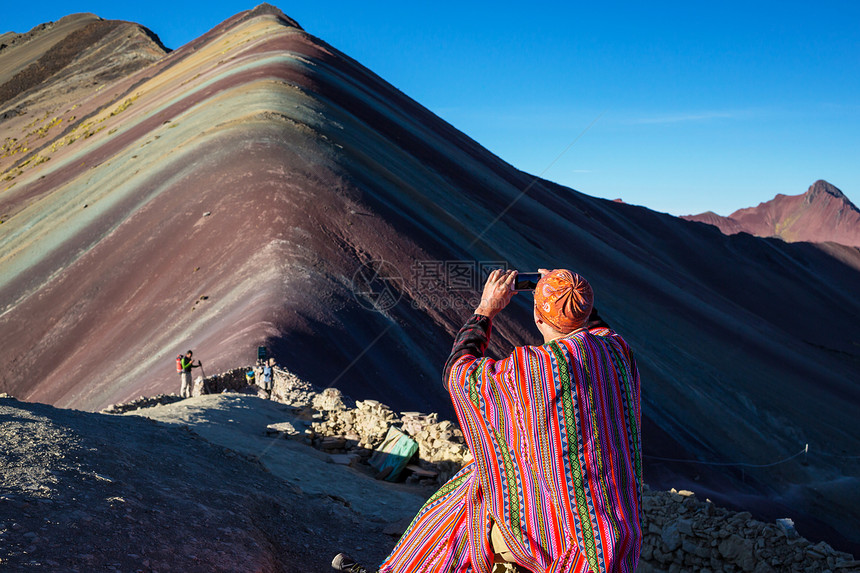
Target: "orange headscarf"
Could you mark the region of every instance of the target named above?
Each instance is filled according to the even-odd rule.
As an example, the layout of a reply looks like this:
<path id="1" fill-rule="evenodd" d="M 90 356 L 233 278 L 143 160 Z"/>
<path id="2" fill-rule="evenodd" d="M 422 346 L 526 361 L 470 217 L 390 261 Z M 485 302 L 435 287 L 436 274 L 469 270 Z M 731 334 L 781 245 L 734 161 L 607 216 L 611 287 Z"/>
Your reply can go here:
<path id="1" fill-rule="evenodd" d="M 593 293 L 590 284 L 581 276 L 566 269 L 556 269 L 543 276 L 537 284 L 534 294 L 536 309 L 541 318 L 560 332 L 566 333 L 584 325 L 590 315 L 593 304 Z"/>

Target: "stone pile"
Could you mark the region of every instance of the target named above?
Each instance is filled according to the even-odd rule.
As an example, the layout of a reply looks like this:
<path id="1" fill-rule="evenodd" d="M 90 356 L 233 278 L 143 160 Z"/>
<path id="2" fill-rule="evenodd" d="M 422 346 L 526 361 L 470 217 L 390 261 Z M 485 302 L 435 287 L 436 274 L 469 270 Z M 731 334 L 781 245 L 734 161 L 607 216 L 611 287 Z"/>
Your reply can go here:
<path id="1" fill-rule="evenodd" d="M 415 440 L 419 446 L 419 465 L 424 469 L 438 472 L 438 482 L 444 483 L 458 471 L 470 455 L 462 433 L 456 425 L 449 420 L 438 421 L 438 415 L 434 413 L 425 415 L 418 412 L 404 412 L 401 417 L 401 429 Z"/>
<path id="2" fill-rule="evenodd" d="M 299 378 L 290 372 L 277 367 L 273 368 L 273 387 L 271 393 L 270 398 L 275 401 L 297 407 L 303 407 L 310 406 L 314 398 L 318 394 L 311 384 Z M 257 380 L 262 380 L 262 368 L 255 368 L 256 376 Z"/>
<path id="3" fill-rule="evenodd" d="M 330 455 L 335 462 L 354 465 L 368 460 L 383 441 L 390 426 L 398 423 L 397 415 L 387 406 L 374 400 L 358 401 L 354 402 L 334 388 L 328 388 L 312 396 L 309 405 L 297 412 L 300 416 L 311 421 L 305 432 L 305 438 L 307 443 Z"/>
<path id="4" fill-rule="evenodd" d="M 350 398 L 343 395 L 341 391 L 335 388 L 327 388 L 319 392 L 312 395 L 310 404 L 314 409 L 324 413 L 341 412 L 346 410 L 355 408 L 357 404 Z"/>
<path id="5" fill-rule="evenodd" d="M 150 397 L 141 396 L 137 399 L 127 403 L 113 404 L 100 411 L 101 413 L 108 414 L 120 414 L 134 410 L 173 403 L 181 400 L 182 398 L 175 394 L 160 394 Z"/>
<path id="6" fill-rule="evenodd" d="M 646 487 L 643 496 L 645 527 L 640 569 L 644 573 L 665 571 L 672 573 L 687 571 L 709 572 L 834 572 L 860 571 L 860 561 L 855 561 L 850 554 L 838 552 L 824 542 L 811 543 L 796 532 L 790 519 L 781 519 L 774 523 L 766 523 L 753 519 L 749 512 L 735 512 L 716 506 L 708 500 L 701 501 L 689 490 L 652 491 Z"/>
<path id="7" fill-rule="evenodd" d="M 340 408 L 332 410 L 322 410 L 327 416 L 323 419 L 313 423 L 311 427 L 316 436 L 325 437 L 338 437 L 356 443 L 358 447 L 371 450 L 382 443 L 391 424 L 399 421 L 397 416 L 389 407 L 374 400 L 356 401 L 356 407 L 351 409 Z M 315 399 L 314 407 L 321 410 L 324 400 Z M 320 397 L 332 391 L 340 393 L 337 389 L 329 388 Z"/>
<path id="8" fill-rule="evenodd" d="M 192 392 L 192 396 L 196 396 L 234 391 L 232 392 L 246 391 L 248 387 L 245 376 L 251 368 L 236 368 L 222 373 L 204 378 L 198 376 L 193 385 Z"/>
<path id="9" fill-rule="evenodd" d="M 311 406 L 317 413 L 311 414 L 314 420 L 307 433 L 311 444 L 329 454 L 346 454 L 351 457 L 337 459 L 353 464 L 357 461 L 366 461 L 383 442 L 390 427 L 397 427 L 416 441 L 419 447 L 416 463 L 409 468 L 407 481 L 420 481 L 424 483 L 443 483 L 461 468 L 468 454 L 462 434 L 450 421 L 439 422 L 437 413 L 425 414 L 418 412 L 395 413 L 390 407 L 375 400 L 356 401 L 354 407 L 350 407 L 351 400 L 343 396 L 337 388 L 327 388 L 312 398 Z"/>

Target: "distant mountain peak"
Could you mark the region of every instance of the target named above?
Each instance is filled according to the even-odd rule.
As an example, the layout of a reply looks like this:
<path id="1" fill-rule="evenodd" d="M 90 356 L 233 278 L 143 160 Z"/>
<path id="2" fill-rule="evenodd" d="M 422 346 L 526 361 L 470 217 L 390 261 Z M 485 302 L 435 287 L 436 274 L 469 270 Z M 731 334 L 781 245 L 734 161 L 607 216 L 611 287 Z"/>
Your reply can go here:
<path id="1" fill-rule="evenodd" d="M 285 14 L 277 7 L 267 3 L 263 3 L 248 11 L 243 20 L 265 15 L 271 15 L 275 16 L 284 23 L 290 26 L 303 30 L 303 29 L 299 23 Z"/>
<path id="2" fill-rule="evenodd" d="M 61 86 L 64 93 L 107 82 L 129 74 L 160 58 L 168 51 L 155 33 L 138 24 L 117 20 L 105 20 L 91 13 L 81 13 L 64 17 L 57 21 L 38 25 L 25 34 L 4 34 L 0 43 L 0 106 L 27 107 L 28 99 L 37 98 L 34 89 L 42 91 L 43 97 L 52 92 L 51 81 Z M 19 115 L 19 109 L 1 110 L 0 121 Z M 101 57 L 102 50 L 109 54 L 121 49 L 123 56 L 107 59 Z M 11 104 L 19 96 L 23 98 Z"/>
<path id="3" fill-rule="evenodd" d="M 805 193 L 798 195 L 777 194 L 773 199 L 761 203 L 757 206 L 740 209 L 726 218 L 709 211 L 698 215 L 684 216 L 684 219 L 710 224 L 718 227 L 725 234 L 744 232 L 763 237 L 777 236 L 787 241 L 835 242 L 847 245 L 860 246 L 860 211 L 841 190 L 824 180 L 818 180 L 811 185 Z"/>
<path id="4" fill-rule="evenodd" d="M 92 20 L 101 21 L 105 19 L 93 13 L 87 12 L 82 12 L 80 13 L 75 13 L 65 16 L 64 16 L 57 21 L 58 24 L 64 23 L 77 20 Z"/>
<path id="5" fill-rule="evenodd" d="M 810 203 L 817 198 L 823 195 L 829 195 L 837 199 L 840 199 L 850 203 L 850 201 L 841 190 L 824 180 L 818 180 L 810 186 L 805 195 L 807 203 Z"/>

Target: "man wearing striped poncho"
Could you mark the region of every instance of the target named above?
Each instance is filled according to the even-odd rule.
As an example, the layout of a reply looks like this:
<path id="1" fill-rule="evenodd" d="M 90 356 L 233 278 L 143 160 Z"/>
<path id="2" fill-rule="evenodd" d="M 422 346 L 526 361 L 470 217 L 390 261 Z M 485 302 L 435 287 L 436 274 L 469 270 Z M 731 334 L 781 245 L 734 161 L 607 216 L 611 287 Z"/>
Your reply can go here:
<path id="1" fill-rule="evenodd" d="M 489 275 L 480 306 L 458 334 L 443 376 L 473 458 L 425 504 L 379 571 L 387 573 L 450 572 L 490 572 L 496 562 L 513 562 L 532 572 L 634 572 L 641 548 L 641 501 L 640 384 L 631 348 L 594 313 L 591 286 L 580 276 L 565 270 L 544 271 L 535 291 L 535 322 L 546 342 L 541 346 L 516 348 L 510 356 L 498 361 L 484 357 L 494 316 L 509 303 L 516 272 L 498 270 Z"/>

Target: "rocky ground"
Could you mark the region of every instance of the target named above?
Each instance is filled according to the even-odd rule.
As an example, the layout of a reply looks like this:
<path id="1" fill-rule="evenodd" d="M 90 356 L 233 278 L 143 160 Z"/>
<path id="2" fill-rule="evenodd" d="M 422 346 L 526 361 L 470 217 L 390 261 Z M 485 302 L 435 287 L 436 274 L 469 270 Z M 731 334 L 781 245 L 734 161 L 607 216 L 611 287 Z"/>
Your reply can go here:
<path id="1" fill-rule="evenodd" d="M 798 534 L 790 518 L 779 519 L 774 523 L 767 523 L 754 519 L 749 512 L 735 512 L 717 506 L 708 500 L 699 500 L 691 491 L 654 491 L 646 489 L 643 500 L 646 523 L 639 570 L 645 573 L 663 571 L 673 573 L 686 571 L 711 572 L 790 572 L 860 571 L 860 563 L 849 554 L 837 551 L 824 542 L 813 543 Z"/>
<path id="2" fill-rule="evenodd" d="M 4 398 L 0 402 L 0 570 L 5 571 L 231 571 L 300 572 L 328 570 L 331 556 L 344 547 L 371 561 L 379 560 L 395 542 L 393 537 L 383 533 L 384 523 L 368 522 L 332 489 L 331 494 L 308 492 L 273 474 L 256 458 L 208 441 L 182 425 L 168 425 L 140 417 L 112 416 L 61 409 Z"/>
<path id="3" fill-rule="evenodd" d="M 161 395 L 107 408 L 108 416 L 2 399 L 0 405 L 0 570 L 108 571 L 327 571 L 332 554 L 344 549 L 370 565 L 384 558 L 425 498 L 460 465 L 468 453 L 457 425 L 432 414 L 397 412 L 374 400 L 353 401 L 335 389 L 320 390 L 280 369 L 270 392 L 244 383 L 245 367 L 197 382 L 192 399 Z M 812 543 L 797 534 L 789 518 L 766 524 L 748 514 L 729 511 L 686 491 L 644 491 L 643 500 L 646 524 L 640 570 L 645 572 L 716 571 L 860 571 L 860 562 L 822 542 Z M 401 484 L 376 480 L 367 460 L 393 425 L 417 441 L 419 453 Z"/>

